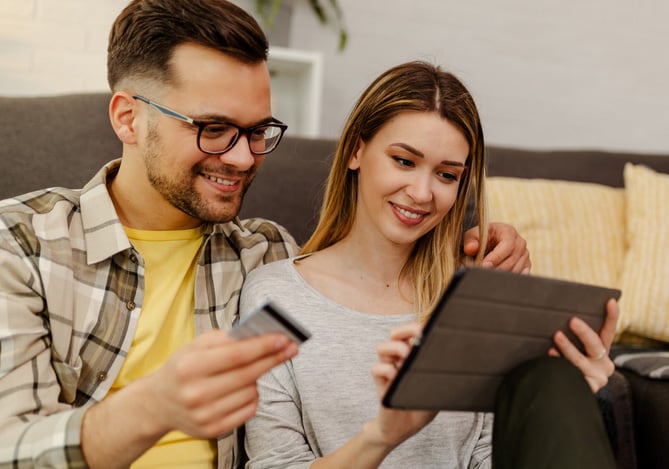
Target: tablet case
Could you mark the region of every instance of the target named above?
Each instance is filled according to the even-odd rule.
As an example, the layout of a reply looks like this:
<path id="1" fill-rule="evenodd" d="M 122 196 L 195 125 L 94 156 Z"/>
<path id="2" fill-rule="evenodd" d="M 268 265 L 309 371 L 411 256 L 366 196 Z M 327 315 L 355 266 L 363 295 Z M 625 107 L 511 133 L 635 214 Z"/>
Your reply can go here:
<path id="1" fill-rule="evenodd" d="M 582 345 L 568 328 L 568 320 L 577 315 L 598 332 L 606 316 L 606 304 L 609 298 L 620 298 L 620 290 L 536 276 L 516 274 L 497 270 L 471 267 L 459 270 L 454 276 L 403 365 L 383 398 L 383 405 L 394 408 L 474 411 L 493 411 L 496 393 L 504 375 L 520 363 L 532 358 L 545 355 L 553 345 L 552 337 L 559 328 L 582 350 Z"/>

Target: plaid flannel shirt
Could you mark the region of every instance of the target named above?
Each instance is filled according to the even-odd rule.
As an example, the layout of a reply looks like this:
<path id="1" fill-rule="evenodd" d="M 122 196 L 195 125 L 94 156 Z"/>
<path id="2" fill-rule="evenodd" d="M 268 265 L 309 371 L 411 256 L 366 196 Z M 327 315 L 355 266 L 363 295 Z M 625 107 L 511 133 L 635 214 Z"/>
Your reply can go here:
<path id="1" fill-rule="evenodd" d="M 27 194 L 0 202 L 0 467 L 82 467 L 86 466 L 80 447 L 80 426 L 86 406 L 102 400 L 115 380 L 130 347 L 137 325 L 144 293 L 143 260 L 130 243 L 117 216 L 105 183 L 118 170 L 119 160 L 107 164 L 82 190 L 54 188 Z M 196 335 L 212 328 L 228 328 L 237 317 L 239 293 L 246 274 L 257 266 L 296 254 L 294 238 L 276 224 L 260 219 L 235 221 L 208 226 L 196 274 L 194 319 Z M 233 467 L 239 455 L 236 436 L 233 432 L 219 437 L 219 467 Z"/>

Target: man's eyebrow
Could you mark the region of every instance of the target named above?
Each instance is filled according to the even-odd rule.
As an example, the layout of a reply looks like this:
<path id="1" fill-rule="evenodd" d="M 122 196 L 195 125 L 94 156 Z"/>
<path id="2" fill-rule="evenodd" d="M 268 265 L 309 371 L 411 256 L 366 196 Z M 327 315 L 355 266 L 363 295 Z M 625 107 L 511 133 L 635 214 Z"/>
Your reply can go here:
<path id="1" fill-rule="evenodd" d="M 404 149 L 418 157 L 424 158 L 425 157 L 424 153 L 420 151 L 412 146 L 401 142 L 400 142 L 390 144 L 390 146 L 397 146 Z M 464 163 L 457 161 L 445 160 L 441 162 L 441 164 L 453 166 L 466 167 Z"/>
<path id="2" fill-rule="evenodd" d="M 234 124 L 239 125 L 239 122 L 235 119 L 228 116 L 217 114 L 205 114 L 192 117 L 195 120 L 205 122 L 209 122 L 230 123 Z M 272 116 L 268 116 L 254 123 L 248 127 L 259 125 L 275 122 L 277 120 Z"/>

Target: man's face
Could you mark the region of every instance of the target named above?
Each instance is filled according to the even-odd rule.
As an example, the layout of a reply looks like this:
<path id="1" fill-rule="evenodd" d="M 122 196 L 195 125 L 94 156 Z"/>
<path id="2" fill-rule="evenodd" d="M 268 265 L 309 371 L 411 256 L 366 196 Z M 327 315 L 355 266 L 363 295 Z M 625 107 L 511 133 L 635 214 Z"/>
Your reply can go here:
<path id="1" fill-rule="evenodd" d="M 163 207 L 168 214 L 172 212 L 177 219 L 186 215 L 185 226 L 203 221 L 216 223 L 229 221 L 238 214 L 244 195 L 264 158 L 252 154 L 249 149 L 247 137 L 242 134 L 235 146 L 222 155 L 209 155 L 199 150 L 197 144 L 198 127 L 162 114 L 146 105 L 148 122 L 141 150 L 149 189 L 160 194 L 159 202 L 168 203 L 173 207 Z M 171 109 L 196 120 L 214 120 L 230 122 L 246 128 L 271 118 L 269 75 L 265 63 L 247 65 L 214 50 L 191 44 L 185 44 L 175 48 L 172 61 L 177 81 L 158 97 L 148 97 Z M 154 193 L 148 200 L 157 200 Z"/>

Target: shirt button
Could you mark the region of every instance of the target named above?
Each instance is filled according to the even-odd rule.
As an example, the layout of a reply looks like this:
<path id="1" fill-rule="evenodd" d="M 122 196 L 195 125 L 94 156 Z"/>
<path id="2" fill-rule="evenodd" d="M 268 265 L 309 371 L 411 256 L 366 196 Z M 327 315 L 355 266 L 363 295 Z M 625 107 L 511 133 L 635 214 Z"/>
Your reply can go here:
<path id="1" fill-rule="evenodd" d="M 96 374 L 97 381 L 102 382 L 106 380 L 108 375 L 107 376 L 107 372 L 103 371 L 101 371 Z"/>
<path id="2" fill-rule="evenodd" d="M 134 301 L 131 300 L 126 303 L 126 308 L 130 311 L 135 309 L 136 305 Z"/>
<path id="3" fill-rule="evenodd" d="M 130 257 L 131 262 L 132 262 L 136 264 L 138 260 L 137 256 L 134 254 L 133 253 Z"/>

